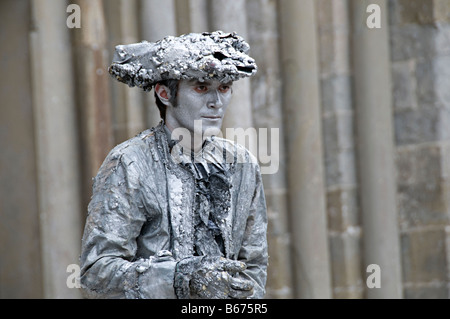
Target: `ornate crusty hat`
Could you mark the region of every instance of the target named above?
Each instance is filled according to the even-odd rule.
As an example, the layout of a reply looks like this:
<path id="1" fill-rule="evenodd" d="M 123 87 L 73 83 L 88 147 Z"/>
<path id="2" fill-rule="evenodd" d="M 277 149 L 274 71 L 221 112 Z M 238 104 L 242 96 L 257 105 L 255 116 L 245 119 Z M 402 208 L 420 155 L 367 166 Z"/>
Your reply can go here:
<path id="1" fill-rule="evenodd" d="M 208 80 L 215 79 L 225 83 L 238 80 L 240 78 L 252 76 L 257 72 L 257 67 L 254 59 L 247 55 L 250 45 L 235 33 L 225 33 L 221 31 L 216 31 L 211 33 L 192 33 L 176 37 L 168 36 L 154 43 L 145 41 L 133 44 L 116 46 L 113 60 L 108 72 L 119 81 L 127 84 L 131 87 L 136 86 L 148 91 L 159 81 L 166 80 L 196 79 L 202 82 Z"/>

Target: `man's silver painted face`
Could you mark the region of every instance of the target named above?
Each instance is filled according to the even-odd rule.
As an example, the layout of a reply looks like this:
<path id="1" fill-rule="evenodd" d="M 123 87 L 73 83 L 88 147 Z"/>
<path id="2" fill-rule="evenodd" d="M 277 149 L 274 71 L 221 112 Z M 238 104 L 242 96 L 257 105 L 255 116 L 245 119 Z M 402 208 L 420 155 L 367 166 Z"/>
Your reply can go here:
<path id="1" fill-rule="evenodd" d="M 178 87 L 177 106 L 168 105 L 166 112 L 166 123 L 171 130 L 180 127 L 188 129 L 191 133 L 211 135 L 217 135 L 220 131 L 224 115 L 227 107 L 231 99 L 232 94 L 231 83 L 224 84 L 217 80 L 201 82 L 194 80 L 180 80 Z M 201 120 L 201 132 L 199 132 L 199 122 L 194 127 L 195 121 Z"/>

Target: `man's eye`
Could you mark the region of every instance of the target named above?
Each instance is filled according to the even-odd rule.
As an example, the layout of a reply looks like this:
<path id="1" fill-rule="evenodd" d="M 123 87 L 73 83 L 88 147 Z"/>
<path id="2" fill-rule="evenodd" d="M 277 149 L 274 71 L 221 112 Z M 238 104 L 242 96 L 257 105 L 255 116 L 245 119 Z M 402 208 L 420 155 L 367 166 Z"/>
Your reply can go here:
<path id="1" fill-rule="evenodd" d="M 225 93 L 229 91 L 230 90 L 230 86 L 227 86 L 223 85 L 225 86 L 221 86 L 220 85 L 219 90 L 221 93 Z"/>
<path id="2" fill-rule="evenodd" d="M 203 86 L 196 86 L 194 89 L 195 91 L 199 93 L 203 93 L 207 91 L 208 89 L 207 87 L 202 85 Z"/>

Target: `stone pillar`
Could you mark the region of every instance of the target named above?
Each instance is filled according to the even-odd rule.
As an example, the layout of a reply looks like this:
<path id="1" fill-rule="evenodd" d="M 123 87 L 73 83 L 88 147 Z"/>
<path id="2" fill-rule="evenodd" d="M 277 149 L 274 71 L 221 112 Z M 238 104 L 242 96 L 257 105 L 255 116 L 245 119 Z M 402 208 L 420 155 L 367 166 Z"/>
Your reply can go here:
<path id="1" fill-rule="evenodd" d="M 144 104 L 143 100 L 147 93 L 138 88 L 130 88 L 110 77 L 108 80 L 111 88 L 111 102 L 112 108 L 113 128 L 115 140 L 114 144 L 117 144 L 130 138 L 146 128 Z M 115 45 L 140 42 L 139 27 L 137 18 L 138 16 L 138 4 L 137 0 L 128 1 L 122 0 L 113 0 L 108 2 L 105 8 L 109 39 L 108 43 L 109 63 L 111 63 L 115 50 Z"/>
<path id="2" fill-rule="evenodd" d="M 31 81 L 30 54 L 31 50 L 29 38 L 29 31 L 36 33 L 35 25 L 30 18 L 30 1 L 5 0 L 0 2 L 0 20 L 2 24 L 0 31 L 0 38 L 2 42 L 7 41 L 8 45 L 2 46 L 0 66 L 3 75 L 0 79 L 0 94 L 1 98 L 0 117 L 0 221 L 0 299 L 43 298 L 41 248 L 40 232 L 38 186 L 36 160 L 36 151 L 34 135 L 33 103 Z M 10 30 L 14 30 L 13 36 Z"/>
<path id="3" fill-rule="evenodd" d="M 237 128 L 244 129 L 246 134 L 249 138 L 245 146 L 255 155 L 256 149 L 256 136 L 251 129 L 253 128 L 253 124 L 251 107 L 250 78 L 245 78 L 237 81 L 233 85 L 233 96 L 223 121 L 222 130 L 225 138 L 232 139 L 234 138 L 226 135 L 226 128 Z M 210 19 L 209 24 L 212 31 L 219 30 L 226 32 L 231 32 L 235 31 L 241 36 L 248 41 L 247 37 L 246 0 L 238 0 L 225 2 L 221 0 L 213 0 L 209 2 L 210 9 L 209 16 Z M 252 54 L 252 49 L 250 49 L 250 57 Z"/>
<path id="4" fill-rule="evenodd" d="M 92 178 L 96 176 L 98 169 L 113 146 L 113 137 L 111 121 L 111 114 L 109 84 L 110 78 L 107 69 L 110 63 L 107 50 L 103 2 L 99 0 L 78 0 L 73 2 L 81 7 L 81 28 L 73 30 L 73 42 L 76 68 L 77 106 L 79 113 L 82 149 L 83 181 L 83 199 L 85 210 L 90 199 L 92 188 Z"/>
<path id="5" fill-rule="evenodd" d="M 167 0 L 163 1 L 157 0 L 141 0 L 141 12 L 140 16 L 142 40 L 146 40 L 152 42 L 159 40 L 166 36 L 171 35 L 178 36 L 176 18 L 176 12 L 174 0 Z M 147 127 L 153 127 L 157 125 L 161 119 L 158 109 L 155 102 L 154 93 L 153 88 L 152 91 L 145 93 L 144 103 L 145 104 Z"/>
<path id="6" fill-rule="evenodd" d="M 252 46 L 252 56 L 258 63 L 258 73 L 251 79 L 252 93 L 252 111 L 255 128 L 268 131 L 267 140 L 263 140 L 264 134 L 259 135 L 258 143 L 258 158 L 262 159 L 259 152 L 271 155 L 271 161 L 267 163 L 261 163 L 262 167 L 267 168 L 271 167 L 263 176 L 263 181 L 265 192 L 268 214 L 268 242 L 270 261 L 268 269 L 268 277 L 266 289 L 266 298 L 293 298 L 293 286 L 291 270 L 291 264 L 290 235 L 288 227 L 287 192 L 285 158 L 283 114 L 281 99 L 281 74 L 279 62 L 279 49 L 272 43 L 277 43 L 278 39 L 276 3 L 268 0 L 247 0 L 248 22 L 248 40 Z M 272 139 L 271 134 L 275 134 L 275 129 L 279 134 L 277 139 Z"/>
<path id="7" fill-rule="evenodd" d="M 78 264 L 82 231 L 79 186 L 80 179 L 76 121 L 75 102 L 70 35 L 69 30 L 66 26 L 66 1 L 37 0 L 32 2 L 32 13 L 33 29 L 30 34 L 33 102 L 35 135 L 37 155 L 36 162 L 38 181 L 38 188 L 43 286 L 44 298 L 71 298 L 79 296 L 79 289 L 69 289 L 66 283 L 68 275 L 67 268 L 69 264 Z"/>
<path id="8" fill-rule="evenodd" d="M 316 7 L 318 19 L 319 51 L 321 92 L 323 131 L 327 201 L 328 233 L 330 246 L 333 289 L 333 297 L 338 298 L 362 298 L 364 294 L 364 281 L 362 277 L 360 245 L 361 241 L 360 212 L 358 202 L 358 187 L 356 177 L 356 153 L 354 137 L 354 111 L 352 103 L 352 94 L 350 42 L 350 20 L 348 6 L 348 0 L 319 0 Z"/>
<path id="9" fill-rule="evenodd" d="M 200 33 L 209 31 L 208 21 L 209 23 L 208 14 L 208 0 L 175 0 L 176 23 L 177 31 L 178 35 L 192 33 L 190 32 Z"/>
<path id="10" fill-rule="evenodd" d="M 191 16 L 190 11 L 191 1 L 189 0 L 174 0 L 175 2 L 175 10 L 177 26 L 177 33 L 178 35 L 185 34 L 189 33 L 191 28 Z"/>
<path id="11" fill-rule="evenodd" d="M 367 289 L 367 298 L 402 298 L 399 239 L 396 201 L 396 178 L 392 113 L 391 86 L 389 48 L 389 39 L 386 1 L 382 0 L 353 0 L 351 4 L 353 17 L 353 39 L 354 95 L 355 99 L 359 163 L 359 177 L 360 181 L 364 256 L 363 269 L 372 264 L 379 265 L 381 272 L 381 288 Z M 380 6 L 381 28 L 369 29 L 365 23 L 369 14 L 365 11 L 370 3 Z"/>
<path id="12" fill-rule="evenodd" d="M 283 100 L 286 126 L 285 131 L 287 144 L 288 160 L 287 168 L 288 176 L 289 205 L 293 243 L 294 277 L 296 289 L 296 296 L 302 298 L 331 298 L 330 264 L 327 237 L 326 206 L 323 163 L 324 165 L 320 104 L 320 94 L 317 43 L 317 36 L 314 1 L 293 1 L 279 0 L 279 6 L 281 31 L 280 35 L 281 43 L 281 55 L 283 78 Z"/>
<path id="13" fill-rule="evenodd" d="M 208 0 L 189 0 L 190 28 L 189 32 L 194 32 L 198 33 L 211 31 L 208 24 Z"/>
<path id="14" fill-rule="evenodd" d="M 402 249 L 401 253 L 403 269 L 403 288 L 405 298 L 449 298 L 450 245 L 449 216 L 450 198 L 449 194 L 450 184 L 450 130 L 450 98 L 449 94 L 450 80 L 450 2 L 438 0 L 423 1 L 415 0 L 397 0 L 389 2 L 391 47 L 391 67 L 392 73 L 394 118 L 398 177 L 397 181 L 398 205 Z"/>

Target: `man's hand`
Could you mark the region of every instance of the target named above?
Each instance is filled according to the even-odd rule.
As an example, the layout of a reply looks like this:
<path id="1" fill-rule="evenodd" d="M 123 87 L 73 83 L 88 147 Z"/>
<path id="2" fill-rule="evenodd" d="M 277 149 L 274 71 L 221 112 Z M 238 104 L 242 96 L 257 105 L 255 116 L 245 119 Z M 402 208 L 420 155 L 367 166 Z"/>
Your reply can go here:
<path id="1" fill-rule="evenodd" d="M 220 257 L 194 256 L 182 260 L 177 263 L 174 285 L 178 298 L 224 299 L 229 298 L 246 298 L 253 293 L 253 283 L 247 279 L 233 277 L 233 275 L 240 273 L 246 269 L 246 265 L 241 262 Z"/>

